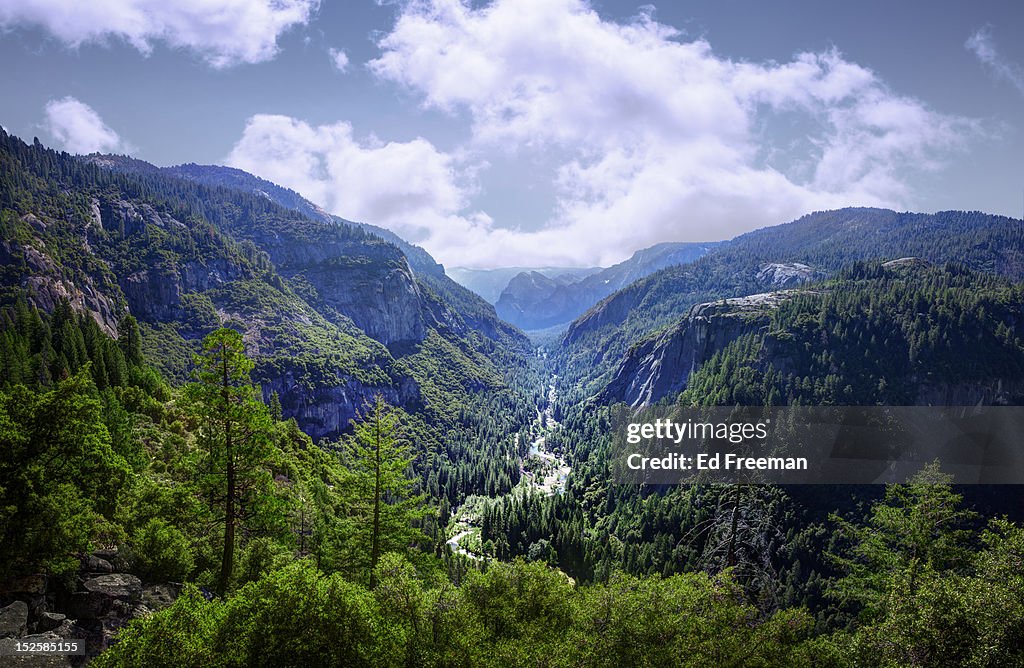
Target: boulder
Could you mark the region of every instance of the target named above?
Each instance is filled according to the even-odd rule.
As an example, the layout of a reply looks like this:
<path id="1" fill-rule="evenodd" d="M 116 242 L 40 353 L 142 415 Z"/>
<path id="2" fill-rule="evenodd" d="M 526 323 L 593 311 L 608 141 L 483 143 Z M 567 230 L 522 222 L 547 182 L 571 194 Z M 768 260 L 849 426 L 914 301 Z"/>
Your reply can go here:
<path id="1" fill-rule="evenodd" d="M 85 579 L 80 590 L 70 594 L 65 612 L 72 618 L 87 620 L 97 620 L 108 614 L 115 607 L 115 603 L 133 604 L 141 600 L 142 588 L 141 581 L 135 575 L 120 573 L 110 573 Z"/>
<path id="2" fill-rule="evenodd" d="M 95 595 L 100 595 L 115 599 L 130 601 L 136 601 L 140 599 L 142 592 L 142 585 L 140 579 L 134 575 L 122 573 L 111 573 L 90 578 L 84 581 L 83 588 L 88 592 Z"/>
<path id="3" fill-rule="evenodd" d="M 113 567 L 113 572 L 123 572 L 130 571 L 131 564 L 127 558 L 115 547 L 112 548 L 92 551 L 92 556 L 96 557 L 110 563 Z"/>
<path id="4" fill-rule="evenodd" d="M 89 554 L 83 560 L 82 567 L 85 572 L 109 574 L 114 572 L 114 567 L 109 561 L 94 554 Z"/>
<path id="5" fill-rule="evenodd" d="M 0 610 L 0 638 L 18 638 L 24 636 L 27 631 L 28 619 L 28 605 L 22 601 L 16 601 Z"/>
<path id="6" fill-rule="evenodd" d="M 176 599 L 180 593 L 180 587 L 172 584 L 158 584 L 149 586 L 144 588 L 142 594 L 142 603 L 149 610 L 154 611 L 169 607 Z"/>
<path id="7" fill-rule="evenodd" d="M 825 273 L 802 263 L 771 263 L 762 265 L 757 273 L 757 280 L 776 288 L 791 288 L 809 282 L 825 278 Z"/>
<path id="8" fill-rule="evenodd" d="M 48 612 L 42 612 L 38 617 L 35 623 L 35 633 L 42 633 L 54 630 L 61 626 L 66 620 L 66 616 L 60 613 Z"/>

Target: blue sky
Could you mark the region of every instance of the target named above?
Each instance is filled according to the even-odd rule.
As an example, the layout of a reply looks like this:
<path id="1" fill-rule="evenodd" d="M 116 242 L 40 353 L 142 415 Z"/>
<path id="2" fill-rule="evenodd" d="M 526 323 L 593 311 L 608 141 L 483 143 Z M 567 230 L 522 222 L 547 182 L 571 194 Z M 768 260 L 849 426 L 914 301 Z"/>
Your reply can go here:
<path id="1" fill-rule="evenodd" d="M 8 131 L 74 152 L 126 152 L 159 165 L 193 162 L 234 165 L 292 188 L 340 216 L 390 227 L 451 266 L 608 265 L 660 240 L 718 240 L 820 209 L 873 204 L 911 210 L 975 209 L 1020 217 L 1024 204 L 1024 41 L 1024 2 L 823 2 L 700 1 L 653 4 L 543 0 L 376 2 L 312 0 L 0 0 L 0 122 Z"/>

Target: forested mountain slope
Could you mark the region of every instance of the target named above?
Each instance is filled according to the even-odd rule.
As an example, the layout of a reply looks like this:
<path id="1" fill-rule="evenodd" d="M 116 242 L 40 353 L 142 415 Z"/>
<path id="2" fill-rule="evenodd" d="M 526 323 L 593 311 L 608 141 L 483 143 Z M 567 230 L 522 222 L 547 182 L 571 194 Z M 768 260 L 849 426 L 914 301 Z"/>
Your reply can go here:
<path id="1" fill-rule="evenodd" d="M 1019 284 L 952 265 L 940 267 L 910 258 L 878 264 L 856 263 L 831 279 L 794 289 L 697 305 L 683 318 L 659 334 L 631 347 L 601 397 L 602 401 L 624 401 L 633 405 L 649 404 L 686 390 L 687 400 L 695 403 L 758 405 L 763 403 L 925 405 L 1020 404 L 1024 399 L 1024 345 L 1020 339 L 1024 320 L 1024 294 Z"/>
<path id="2" fill-rule="evenodd" d="M 190 163 L 161 168 L 146 162 L 121 155 L 92 154 L 79 158 L 105 168 L 119 171 L 141 173 L 159 173 L 193 181 L 205 185 L 215 187 L 219 186 L 251 193 L 268 199 L 285 208 L 300 212 L 310 219 L 326 223 L 339 223 L 359 227 L 380 237 L 398 246 L 408 258 L 411 266 L 419 273 L 443 273 L 443 268 L 421 247 L 409 243 L 389 230 L 372 225 L 344 220 L 327 212 L 294 191 L 238 169 L 217 165 L 201 165 Z"/>
<path id="3" fill-rule="evenodd" d="M 2 288 L 7 301 L 24 291 L 30 303 L 50 312 L 62 298 L 94 317 L 105 332 L 115 335 L 119 320 L 131 313 L 140 321 L 144 347 L 154 364 L 171 378 L 185 380 L 198 339 L 222 323 L 240 328 L 256 361 L 255 375 L 267 398 L 276 393 L 284 412 L 315 438 L 345 430 L 365 400 L 376 393 L 433 423 L 453 428 L 459 402 L 477 401 L 479 392 L 512 409 L 498 415 L 510 432 L 516 419 L 529 419 L 524 387 L 516 387 L 509 369 L 528 369 L 528 343 L 521 333 L 497 319 L 491 306 L 440 274 L 418 274 L 400 248 L 357 226 L 310 216 L 249 190 L 199 183 L 131 159 L 79 158 L 24 143 L 6 133 L 0 136 L 0 201 Z"/>
<path id="4" fill-rule="evenodd" d="M 573 323 L 565 335 L 562 370 L 567 378 L 580 379 L 589 394 L 600 390 L 630 345 L 683 316 L 694 305 L 719 299 L 761 293 L 821 278 L 859 260 L 889 261 L 905 257 L 918 257 L 933 263 L 956 262 L 975 270 L 1016 279 L 1024 278 L 1024 227 L 1019 220 L 976 212 L 947 211 L 934 214 L 899 213 L 883 209 L 852 208 L 810 214 L 790 223 L 751 232 L 724 243 L 693 263 L 669 268 L 637 281 L 602 301 Z"/>
<path id="5" fill-rule="evenodd" d="M 389 230 L 369 224 L 349 221 L 330 214 L 293 191 L 237 169 L 222 166 L 187 164 L 164 168 L 158 168 L 143 162 L 122 156 L 93 155 L 81 159 L 115 170 L 140 173 L 158 172 L 213 187 L 219 186 L 251 193 L 270 200 L 284 207 L 304 214 L 312 220 L 322 222 L 329 229 L 339 226 L 354 227 L 370 233 L 397 247 L 405 257 L 417 283 L 423 290 L 421 296 L 437 324 L 453 328 L 460 335 L 465 335 L 468 330 L 475 329 L 487 336 L 518 349 L 524 343 L 521 334 L 499 318 L 490 304 L 448 277 L 444 268 L 424 249 L 408 242 Z M 272 247 L 278 240 L 263 240 Z M 382 312 L 386 313 L 390 306 L 384 303 Z M 438 303 L 437 297 L 443 297 L 443 304 Z M 337 294 L 339 290 L 327 290 Z M 334 249 L 342 252 L 346 249 Z"/>

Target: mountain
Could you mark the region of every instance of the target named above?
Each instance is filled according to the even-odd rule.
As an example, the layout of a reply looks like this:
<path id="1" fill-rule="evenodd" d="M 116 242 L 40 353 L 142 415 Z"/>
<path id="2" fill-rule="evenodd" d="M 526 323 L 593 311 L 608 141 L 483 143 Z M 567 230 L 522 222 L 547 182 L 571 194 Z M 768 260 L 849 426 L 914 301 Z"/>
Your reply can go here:
<path id="1" fill-rule="evenodd" d="M 1019 665 L 1022 585 L 1019 490 L 1011 485 L 951 487 L 936 460 L 900 486 L 617 485 L 615 423 L 630 412 L 616 401 L 727 405 L 1020 404 L 1024 401 L 1024 313 L 1019 222 L 980 214 L 921 215 L 847 210 L 722 244 L 697 261 L 658 272 L 609 297 L 574 326 L 558 352 L 531 343 L 482 299 L 449 279 L 409 246 L 316 211 L 239 173 L 203 167 L 187 178 L 131 159 L 77 158 L 0 133 L 0 635 L 4 643 L 82 641 L 89 653 L 72 664 L 139 665 L 166 655 L 183 665 L 544 664 L 559 656 L 576 665 L 805 665 L 823 653 L 837 665 L 898 664 L 908 656 L 936 657 L 936 665 Z M 349 416 L 379 393 L 404 411 L 378 403 L 353 435 L 341 434 Z M 580 380 L 591 383 L 618 362 L 599 401 L 580 401 Z M 213 329 L 200 356 L 201 381 L 181 389 L 200 341 Z M 579 283 L 566 277 L 526 274 L 538 289 Z M 855 594 L 836 604 L 835 591 Z"/>
<path id="2" fill-rule="evenodd" d="M 1020 405 L 1024 400 L 1024 346 L 1014 333 L 1024 322 L 1024 290 L 1021 285 L 954 266 L 936 267 L 916 257 L 876 264 L 855 264 L 832 280 L 797 289 L 729 299 L 694 306 L 676 325 L 630 349 L 601 397 L 605 401 L 624 401 L 634 406 L 647 405 L 688 389 L 687 402 L 715 404 L 803 403 L 810 405 L 852 404 L 857 405 Z"/>
<path id="3" fill-rule="evenodd" d="M 242 331 L 266 399 L 278 395 L 285 417 L 292 417 L 315 439 L 344 431 L 367 399 L 377 394 L 438 426 L 453 424 L 460 403 L 513 392 L 507 371 L 526 365 L 529 343 L 519 331 L 496 317 L 492 306 L 447 278 L 424 250 L 392 243 L 376 232 L 318 212 L 296 194 L 234 169 L 190 166 L 162 169 L 124 156 L 71 157 L 2 133 L 0 137 L 0 298 L 8 302 L 23 293 L 31 304 L 49 313 L 62 301 L 93 317 L 106 333 L 116 337 L 121 320 L 130 313 L 140 321 L 146 354 L 164 374 L 180 381 L 188 377 L 192 356 L 202 336 L 223 323 Z M 519 400 L 500 399 L 514 406 Z"/>
<path id="4" fill-rule="evenodd" d="M 612 379 L 599 396 L 603 403 L 624 402 L 636 407 L 649 405 L 665 397 L 673 397 L 686 388 L 690 377 L 730 343 L 746 335 L 762 332 L 769 327 L 773 313 L 781 303 L 801 295 L 800 291 L 789 290 L 733 298 L 695 305 L 684 318 L 658 335 L 650 337 L 631 347 L 620 363 Z"/>
<path id="5" fill-rule="evenodd" d="M 492 304 L 496 303 L 510 281 L 519 274 L 535 272 L 547 277 L 555 279 L 562 277 L 579 280 L 602 269 L 598 267 L 590 268 L 551 267 L 536 268 L 516 267 L 508 267 L 492 269 L 479 269 L 460 267 L 446 269 L 448 274 L 455 281 L 479 295 Z"/>
<path id="6" fill-rule="evenodd" d="M 359 227 L 399 247 L 406 256 L 412 268 L 419 273 L 432 274 L 444 274 L 444 268 L 422 248 L 409 243 L 390 230 L 365 223 L 348 221 L 327 212 L 294 191 L 238 169 L 216 165 L 200 165 L 193 163 L 161 168 L 127 156 L 93 154 L 82 158 L 99 166 L 120 171 L 142 173 L 161 173 L 185 179 L 209 186 L 217 186 L 249 192 L 266 198 L 285 208 L 300 212 L 309 218 L 329 224 L 338 223 Z"/>
<path id="7" fill-rule="evenodd" d="M 627 260 L 608 268 L 579 277 L 568 274 L 553 276 L 548 273 L 533 271 L 521 273 L 511 279 L 495 304 L 498 314 L 504 319 L 524 329 L 535 330 L 568 323 L 605 297 L 633 282 L 666 267 L 694 261 L 715 247 L 716 243 L 663 243 L 637 251 Z"/>
<path id="8" fill-rule="evenodd" d="M 491 338 L 496 338 L 519 345 L 522 341 L 522 334 L 497 317 L 492 306 L 446 275 L 445 270 L 425 249 L 408 242 L 389 230 L 369 224 L 349 221 L 331 214 L 292 191 L 237 169 L 219 166 L 187 164 L 162 169 L 167 173 L 207 185 L 225 186 L 252 192 L 328 225 L 341 225 L 355 227 L 378 237 L 398 248 L 404 255 L 415 275 L 434 320 L 446 323 L 462 335 L 471 330 L 479 330 Z M 383 304 L 382 309 L 386 313 L 390 308 Z"/>
<path id="9" fill-rule="evenodd" d="M 872 208 L 849 208 L 809 214 L 793 222 L 748 233 L 719 245 L 694 263 L 664 269 L 633 283 L 602 300 L 570 325 L 563 339 L 560 368 L 565 377 L 578 381 L 589 392 L 601 391 L 629 347 L 683 317 L 694 305 L 721 299 L 762 293 L 817 280 L 857 261 L 918 257 L 933 263 L 958 262 L 974 270 L 1018 280 L 1024 277 L 1024 228 L 1020 220 L 976 212 L 948 211 L 932 214 L 904 213 Z"/>

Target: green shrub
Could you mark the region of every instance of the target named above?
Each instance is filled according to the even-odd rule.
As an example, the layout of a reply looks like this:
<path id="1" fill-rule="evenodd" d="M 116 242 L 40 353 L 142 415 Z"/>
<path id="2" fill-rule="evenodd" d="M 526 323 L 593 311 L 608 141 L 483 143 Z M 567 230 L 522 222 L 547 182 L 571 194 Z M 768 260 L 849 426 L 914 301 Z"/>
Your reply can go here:
<path id="1" fill-rule="evenodd" d="M 250 541 L 242 548 L 234 573 L 236 587 L 258 580 L 268 573 L 280 569 L 294 560 L 294 555 L 290 549 L 271 539 L 264 537 L 260 537 Z"/>
<path id="2" fill-rule="evenodd" d="M 132 535 L 130 543 L 134 557 L 135 567 L 142 577 L 150 581 L 180 581 L 186 578 L 194 568 L 194 555 L 189 541 L 182 532 L 162 519 L 152 518 Z"/>
<path id="3" fill-rule="evenodd" d="M 157 613 L 135 620 L 118 634 L 117 641 L 111 649 L 101 654 L 89 665 L 101 668 L 144 666 L 151 668 L 178 666 L 212 667 L 229 665 L 228 659 L 211 640 L 223 616 L 224 604 L 218 601 L 206 601 L 195 585 L 187 585 L 173 605 Z"/>

